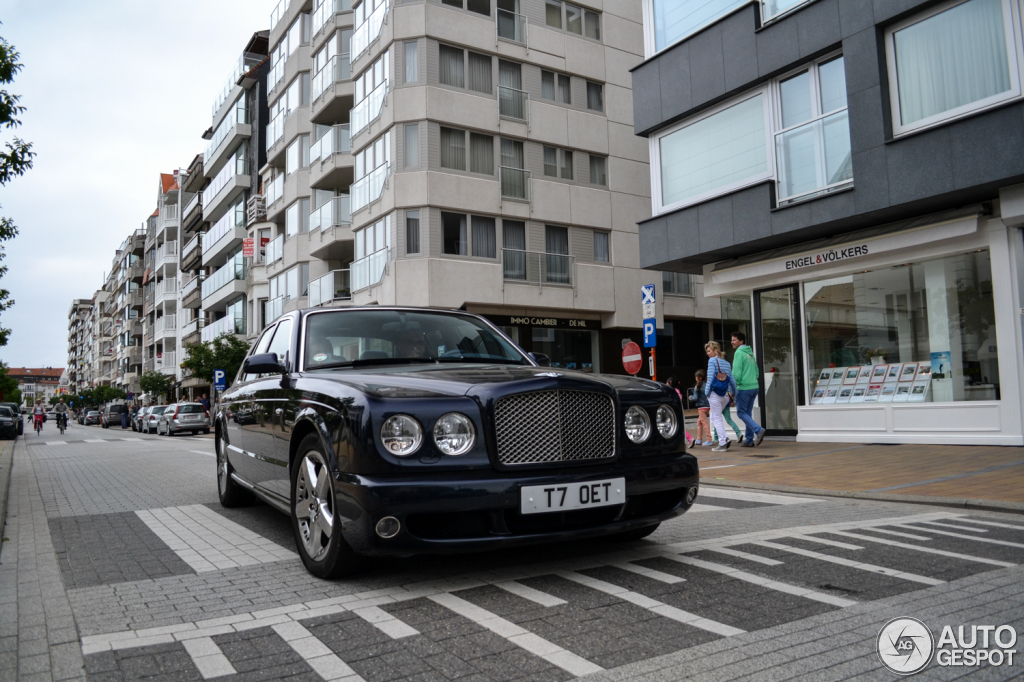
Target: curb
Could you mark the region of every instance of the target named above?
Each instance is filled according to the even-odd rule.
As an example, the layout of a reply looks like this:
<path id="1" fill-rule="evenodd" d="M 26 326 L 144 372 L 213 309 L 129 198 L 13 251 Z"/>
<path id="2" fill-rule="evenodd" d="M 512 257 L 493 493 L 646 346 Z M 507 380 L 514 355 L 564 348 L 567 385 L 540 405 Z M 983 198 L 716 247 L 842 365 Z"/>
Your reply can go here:
<path id="1" fill-rule="evenodd" d="M 5 530 L 8 496 L 11 476 L 13 468 L 13 454 L 17 438 L 5 444 L 0 454 L 0 556 L 2 556 L 3 545 L 2 538 Z"/>
<path id="2" fill-rule="evenodd" d="M 889 494 L 852 491 L 844 491 L 755 483 L 717 479 L 713 481 L 702 479 L 700 484 L 704 485 L 745 488 L 797 494 L 867 500 L 953 507 L 974 510 L 1024 514 L 1024 503 L 990 500 L 931 496 Z"/>

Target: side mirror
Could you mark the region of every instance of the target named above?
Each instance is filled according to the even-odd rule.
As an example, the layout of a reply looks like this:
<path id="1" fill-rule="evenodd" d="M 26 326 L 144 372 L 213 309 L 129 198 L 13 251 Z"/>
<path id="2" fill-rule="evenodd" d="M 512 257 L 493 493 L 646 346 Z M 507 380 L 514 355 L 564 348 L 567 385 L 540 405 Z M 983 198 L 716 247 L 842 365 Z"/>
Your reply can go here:
<path id="1" fill-rule="evenodd" d="M 551 367 L 550 357 L 545 354 L 541 353 L 534 353 L 532 352 L 528 354 L 530 358 L 540 366 L 545 367 Z"/>
<path id="2" fill-rule="evenodd" d="M 273 353 L 263 353 L 250 356 L 244 360 L 242 368 L 243 373 L 248 374 L 285 374 L 287 371 L 286 367 L 278 360 L 277 354 Z"/>

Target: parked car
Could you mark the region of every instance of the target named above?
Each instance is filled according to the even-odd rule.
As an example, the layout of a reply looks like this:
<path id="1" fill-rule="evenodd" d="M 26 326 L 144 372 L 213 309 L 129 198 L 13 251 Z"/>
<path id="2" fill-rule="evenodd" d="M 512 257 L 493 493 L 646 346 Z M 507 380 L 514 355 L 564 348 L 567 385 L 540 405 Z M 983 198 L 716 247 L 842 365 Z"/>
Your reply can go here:
<path id="1" fill-rule="evenodd" d="M 592 374 L 542 367 L 484 317 L 456 311 L 376 307 L 302 310 L 282 316 L 263 331 L 217 408 L 215 423 L 219 497 L 223 506 L 239 505 L 251 492 L 290 516 L 298 552 L 311 574 L 330 578 L 362 569 L 365 555 L 392 556 L 487 549 L 604 536 L 631 541 L 649 535 L 663 521 L 688 511 L 698 494 L 698 463 L 685 449 L 680 401 L 673 388 L 634 377 Z"/>
<path id="2" fill-rule="evenodd" d="M 101 424 L 102 420 L 102 413 L 97 410 L 89 410 L 84 413 L 83 421 L 83 425 L 90 425 Z"/>
<path id="3" fill-rule="evenodd" d="M 127 405 L 123 404 L 110 404 L 103 408 L 101 423 L 102 428 L 110 428 L 110 426 L 120 427 L 122 422 L 122 415 L 128 411 Z"/>
<path id="4" fill-rule="evenodd" d="M 0 402 L 0 406 L 9 407 L 17 424 L 17 435 L 23 435 L 24 431 L 24 416 L 18 404 L 10 402 Z"/>
<path id="5" fill-rule="evenodd" d="M 211 431 L 210 416 L 203 405 L 199 403 L 178 403 L 170 406 L 161 414 L 157 424 L 156 434 L 161 435 L 172 436 L 176 434 L 186 432 L 194 434 L 200 431 L 208 435 Z"/>
<path id="6" fill-rule="evenodd" d="M 166 410 L 168 406 L 150 406 L 145 414 L 140 421 L 140 430 L 144 433 L 148 434 L 152 433 L 156 433 L 157 424 L 162 413 Z"/>
<path id="7" fill-rule="evenodd" d="M 137 432 L 141 432 L 141 425 L 144 414 L 147 409 L 150 409 L 148 407 L 141 407 L 130 415 L 130 424 L 133 431 Z"/>
<path id="8" fill-rule="evenodd" d="M 15 439 L 19 434 L 17 413 L 10 407 L 5 404 L 0 404 L 0 438 L 5 439 Z"/>

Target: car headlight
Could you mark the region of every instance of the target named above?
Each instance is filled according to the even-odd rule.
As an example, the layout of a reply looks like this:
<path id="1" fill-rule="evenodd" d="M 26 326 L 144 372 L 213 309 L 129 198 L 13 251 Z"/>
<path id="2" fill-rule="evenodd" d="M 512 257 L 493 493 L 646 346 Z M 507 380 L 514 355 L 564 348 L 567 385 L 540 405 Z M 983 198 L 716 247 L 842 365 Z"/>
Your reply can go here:
<path id="1" fill-rule="evenodd" d="M 410 456 L 419 449 L 423 441 L 423 433 L 419 422 L 411 416 L 399 414 L 388 418 L 382 426 L 380 435 L 385 448 L 391 454 L 402 457 Z"/>
<path id="2" fill-rule="evenodd" d="M 657 409 L 656 416 L 656 425 L 659 433 L 665 439 L 671 439 L 676 433 L 678 426 L 678 421 L 675 413 L 673 409 L 666 405 L 662 405 Z"/>
<path id="3" fill-rule="evenodd" d="M 472 448 L 475 440 L 475 429 L 471 420 L 463 414 L 452 412 L 441 416 L 434 425 L 433 432 L 434 441 L 438 449 L 445 455 L 456 456 L 464 454 Z"/>
<path id="4" fill-rule="evenodd" d="M 631 441 L 638 444 L 644 442 L 649 438 L 651 431 L 651 422 L 646 410 L 638 406 L 632 406 L 626 410 L 624 421 L 624 425 L 627 436 Z"/>

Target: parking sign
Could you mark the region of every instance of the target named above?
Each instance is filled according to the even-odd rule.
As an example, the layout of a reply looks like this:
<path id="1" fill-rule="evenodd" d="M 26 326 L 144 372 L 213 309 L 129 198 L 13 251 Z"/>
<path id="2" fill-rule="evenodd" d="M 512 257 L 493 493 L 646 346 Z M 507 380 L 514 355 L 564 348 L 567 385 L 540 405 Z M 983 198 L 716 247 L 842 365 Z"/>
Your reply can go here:
<path id="1" fill-rule="evenodd" d="M 648 284 L 641 287 L 643 314 L 643 336 L 645 348 L 652 348 L 656 347 L 656 314 L 655 310 L 656 294 L 656 289 L 654 284 Z"/>
<path id="2" fill-rule="evenodd" d="M 214 389 L 220 391 L 225 390 L 226 386 L 226 371 L 217 369 L 219 370 L 214 370 Z"/>

